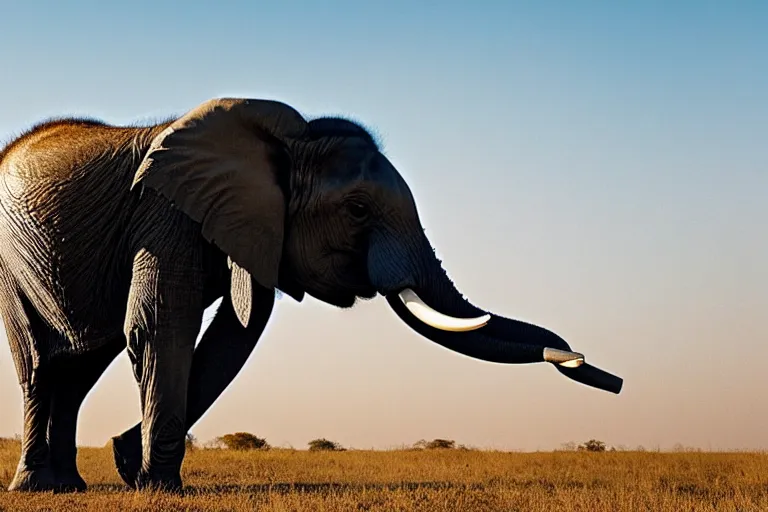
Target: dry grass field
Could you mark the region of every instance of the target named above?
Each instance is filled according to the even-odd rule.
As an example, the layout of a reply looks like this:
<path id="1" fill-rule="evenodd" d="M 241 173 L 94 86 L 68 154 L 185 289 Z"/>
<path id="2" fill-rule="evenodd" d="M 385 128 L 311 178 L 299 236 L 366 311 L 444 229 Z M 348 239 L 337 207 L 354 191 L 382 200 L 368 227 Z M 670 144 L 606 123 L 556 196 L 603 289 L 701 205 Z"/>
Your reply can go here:
<path id="1" fill-rule="evenodd" d="M 265 451 L 196 450 L 188 454 L 184 467 L 185 496 L 176 496 L 125 491 L 114 469 L 110 449 L 86 448 L 80 450 L 81 471 L 91 487 L 87 493 L 76 495 L 33 494 L 27 495 L 0 491 L 0 511 L 233 511 L 248 510 L 271 511 L 564 511 L 605 512 L 636 511 L 676 511 L 768 511 L 768 454 L 752 453 L 555 452 L 551 453 L 511 453 L 457 450 L 312 452 L 276 449 Z M 18 444 L 5 442 L 0 448 L 0 485 L 5 489 L 12 477 L 18 457 Z"/>

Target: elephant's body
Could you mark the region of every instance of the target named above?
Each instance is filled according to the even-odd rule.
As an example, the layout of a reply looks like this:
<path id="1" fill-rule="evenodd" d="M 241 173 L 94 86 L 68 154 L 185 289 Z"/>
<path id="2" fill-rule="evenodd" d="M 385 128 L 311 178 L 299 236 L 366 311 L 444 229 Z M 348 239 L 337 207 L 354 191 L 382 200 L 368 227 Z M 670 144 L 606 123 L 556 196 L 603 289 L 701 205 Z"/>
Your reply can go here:
<path id="1" fill-rule="evenodd" d="M 23 316 L 32 310 L 51 329 L 51 336 L 44 340 L 36 339 L 33 347 L 11 345 L 21 381 L 28 379 L 33 366 L 62 354 L 75 354 L 97 349 L 107 343 L 122 340 L 132 273 L 133 259 L 141 240 L 161 219 L 151 220 L 150 216 L 174 215 L 169 208 L 157 208 L 157 202 L 168 202 L 151 191 L 130 190 L 135 172 L 155 135 L 168 124 L 142 128 L 108 126 L 96 121 L 55 121 L 37 126 L 6 148 L 0 161 L 0 270 L 2 277 L 0 304 L 5 317 Z M 205 295 L 220 297 L 222 290 L 219 286 Z M 201 245 L 209 245 L 200 237 Z M 91 203 L 98 196 L 97 206 Z"/>

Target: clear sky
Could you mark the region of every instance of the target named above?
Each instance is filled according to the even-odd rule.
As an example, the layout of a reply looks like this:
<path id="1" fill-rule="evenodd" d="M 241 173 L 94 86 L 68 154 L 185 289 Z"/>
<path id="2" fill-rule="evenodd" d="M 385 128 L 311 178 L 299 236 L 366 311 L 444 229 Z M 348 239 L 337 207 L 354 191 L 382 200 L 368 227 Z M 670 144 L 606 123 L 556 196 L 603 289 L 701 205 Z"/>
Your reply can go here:
<path id="1" fill-rule="evenodd" d="M 264 336 L 242 373 L 192 432 L 203 440 L 242 429 L 266 437 L 272 444 L 305 447 L 308 440 L 322 435 L 348 446 L 382 448 L 440 436 L 476 446 L 528 450 L 557 448 L 560 443 L 598 438 L 610 444 L 667 448 L 677 443 L 709 449 L 768 448 L 768 8 L 767 2 L 596 2 L 408 2 L 208 2 L 54 2 L 13 2 L 0 16 L 0 138 L 5 140 L 42 118 L 79 113 L 121 124 L 180 114 L 212 96 L 235 96 L 280 99 L 309 115 L 344 114 L 375 128 L 389 157 L 413 188 L 427 233 L 459 288 L 479 306 L 553 328 L 596 365 L 626 378 L 619 396 L 571 382 L 549 365 L 504 366 L 481 362 L 450 352 L 413 333 L 378 299 L 342 312 L 308 297 L 302 305 L 282 297 Z M 139 402 L 126 354 L 122 354 L 88 397 L 80 418 L 79 443 L 99 446 L 140 418 Z M 0 341 L 0 436 L 21 430 L 21 398 L 6 340 Z"/>

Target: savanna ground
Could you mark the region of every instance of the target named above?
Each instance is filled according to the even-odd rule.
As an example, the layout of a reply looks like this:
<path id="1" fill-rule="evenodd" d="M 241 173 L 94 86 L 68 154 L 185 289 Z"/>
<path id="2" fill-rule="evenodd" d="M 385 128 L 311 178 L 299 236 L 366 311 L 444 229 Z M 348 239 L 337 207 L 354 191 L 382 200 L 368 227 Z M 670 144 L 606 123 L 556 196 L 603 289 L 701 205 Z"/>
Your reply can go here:
<path id="1" fill-rule="evenodd" d="M 687 511 L 768 511 L 768 453 L 547 452 L 537 453 L 511 453 L 467 450 L 421 450 L 318 452 L 276 449 L 265 451 L 193 450 L 184 463 L 185 496 L 127 492 L 115 471 L 110 448 L 81 448 L 79 454 L 81 472 L 91 488 L 82 495 L 22 494 L 0 491 L 0 511 L 237 511 L 244 510 L 277 511 L 309 510 L 314 511 L 586 511 Z M 4 442 L 0 448 L 0 486 L 5 490 L 13 475 L 18 455 L 18 443 Z"/>

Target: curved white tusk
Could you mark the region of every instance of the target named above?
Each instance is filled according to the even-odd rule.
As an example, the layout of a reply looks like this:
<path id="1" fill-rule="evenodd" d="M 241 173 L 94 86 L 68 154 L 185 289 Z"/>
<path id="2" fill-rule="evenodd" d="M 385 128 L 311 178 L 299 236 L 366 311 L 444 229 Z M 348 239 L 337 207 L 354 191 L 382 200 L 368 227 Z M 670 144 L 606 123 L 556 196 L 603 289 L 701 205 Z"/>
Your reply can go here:
<path id="1" fill-rule="evenodd" d="M 583 364 L 585 359 L 583 354 L 568 351 L 545 347 L 543 353 L 544 361 L 570 368 L 575 368 Z"/>
<path id="2" fill-rule="evenodd" d="M 474 318 L 457 318 L 445 315 L 433 309 L 424 303 L 412 289 L 407 288 L 400 292 L 399 296 L 405 305 L 414 316 L 424 323 L 434 328 L 446 331 L 461 332 L 474 330 L 482 327 L 487 324 L 491 317 L 489 314 Z"/>

